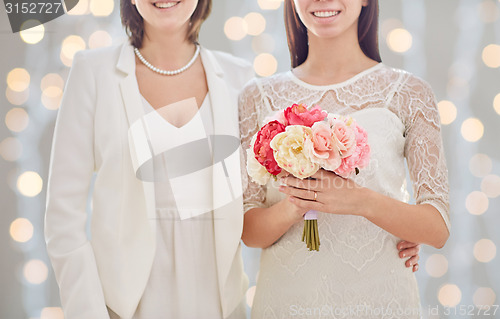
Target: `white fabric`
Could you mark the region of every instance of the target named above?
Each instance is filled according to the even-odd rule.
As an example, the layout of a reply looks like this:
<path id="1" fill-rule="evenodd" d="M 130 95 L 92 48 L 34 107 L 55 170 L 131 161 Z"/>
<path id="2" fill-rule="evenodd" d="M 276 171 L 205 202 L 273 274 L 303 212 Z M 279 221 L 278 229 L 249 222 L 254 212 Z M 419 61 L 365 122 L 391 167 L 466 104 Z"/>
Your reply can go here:
<path id="1" fill-rule="evenodd" d="M 148 282 L 156 248 L 156 227 L 151 227 L 155 217 L 154 184 L 136 177 L 131 155 L 141 146 L 129 140 L 128 133 L 131 125 L 144 115 L 135 72 L 136 58 L 129 41 L 106 48 L 80 51 L 75 55 L 56 121 L 47 188 L 47 199 L 44 230 L 47 249 L 60 290 L 61 302 L 65 317 L 69 319 L 109 319 L 108 307 L 124 319 L 131 319 Z M 223 315 L 227 317 L 239 309 L 248 285 L 248 279 L 243 271 L 240 242 L 243 220 L 242 196 L 214 210 L 214 228 L 219 294 L 221 298 Z M 200 55 L 205 71 L 213 115 L 215 134 L 239 137 L 237 97 L 242 87 L 253 75 L 253 69 L 249 63 L 226 53 L 208 50 L 202 47 Z M 226 165 L 232 185 L 241 185 L 240 166 Z M 225 196 L 217 186 L 217 174 L 213 174 L 214 202 Z M 87 208 L 90 186 L 95 175 L 91 209 L 91 221 Z M 86 232 L 86 224 L 90 224 L 90 237 Z"/>
<path id="2" fill-rule="evenodd" d="M 278 110 L 299 102 L 309 106 L 318 105 L 328 112 L 350 115 L 367 130 L 371 151 L 370 165 L 353 178 L 359 184 L 396 199 L 407 202 L 409 198 L 406 188 L 405 158 L 407 161 L 417 203 L 427 203 L 436 207 L 449 228 L 447 167 L 442 150 L 439 116 L 434 96 L 428 84 L 409 73 L 379 64 L 346 81 L 335 85 L 316 86 L 305 83 L 289 72 L 250 82 L 240 96 L 240 122 L 243 148 L 247 148 L 251 138 L 261 126 L 264 118 Z M 259 276 L 252 311 L 252 319 L 290 318 L 302 314 L 316 314 L 303 317 L 322 318 L 417 318 L 420 305 L 418 287 L 413 273 L 398 256 L 396 245 L 399 239 L 362 217 L 319 213 L 318 222 L 321 245 L 319 252 L 309 252 L 301 240 L 303 222 L 296 223 L 273 245 L 262 251 Z M 265 186 L 260 186 L 246 179 L 244 198 L 245 212 L 254 207 L 267 207 L 284 198 L 272 180 Z"/>
<path id="3" fill-rule="evenodd" d="M 187 220 L 180 220 L 179 210 L 168 181 L 168 176 L 158 176 L 167 171 L 166 167 L 158 167 L 166 164 L 161 160 L 155 163 L 155 194 L 157 218 L 156 223 L 156 233 L 157 239 L 156 253 L 148 283 L 133 319 L 176 318 L 183 319 L 210 318 L 217 319 L 222 318 L 218 288 L 215 255 L 215 247 L 213 229 L 213 212 L 209 212 Z M 145 113 L 153 112 L 163 120 L 164 135 L 149 136 L 151 144 L 157 139 L 168 139 L 176 140 L 189 133 L 191 121 L 179 128 L 172 125 L 155 112 L 143 97 Z M 213 127 L 210 101 L 207 94 L 198 113 L 206 127 Z M 198 193 L 185 193 L 181 195 L 191 198 L 192 208 L 203 210 L 207 207 L 197 207 L 208 204 L 203 202 L 198 202 Z M 205 191 L 211 193 L 211 179 L 197 181 Z M 213 134 L 212 130 L 207 130 L 206 135 Z"/>

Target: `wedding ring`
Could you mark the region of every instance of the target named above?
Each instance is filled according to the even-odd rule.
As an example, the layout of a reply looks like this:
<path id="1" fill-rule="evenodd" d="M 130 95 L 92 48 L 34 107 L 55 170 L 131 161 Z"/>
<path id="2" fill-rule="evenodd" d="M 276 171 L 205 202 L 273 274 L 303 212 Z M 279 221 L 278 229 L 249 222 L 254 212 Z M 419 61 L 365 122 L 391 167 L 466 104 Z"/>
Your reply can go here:
<path id="1" fill-rule="evenodd" d="M 318 200 L 317 199 L 317 192 L 316 191 L 312 191 L 314 192 L 314 201 Z"/>

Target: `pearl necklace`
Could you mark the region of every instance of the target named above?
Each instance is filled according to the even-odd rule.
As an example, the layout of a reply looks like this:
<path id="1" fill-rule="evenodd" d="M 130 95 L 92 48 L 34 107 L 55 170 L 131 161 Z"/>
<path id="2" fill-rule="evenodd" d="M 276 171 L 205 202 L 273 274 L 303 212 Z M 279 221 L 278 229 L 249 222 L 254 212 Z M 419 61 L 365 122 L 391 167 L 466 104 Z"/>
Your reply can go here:
<path id="1" fill-rule="evenodd" d="M 189 68 L 195 61 L 199 54 L 200 50 L 200 46 L 196 43 L 196 50 L 193 56 L 189 62 L 184 66 L 176 70 L 168 71 L 170 70 L 163 70 L 158 68 L 154 66 L 145 59 L 140 52 L 138 48 L 134 48 L 134 51 L 137 56 L 142 63 L 147 67 L 153 71 L 162 75 L 166 75 L 171 76 L 179 74 L 183 72 Z"/>

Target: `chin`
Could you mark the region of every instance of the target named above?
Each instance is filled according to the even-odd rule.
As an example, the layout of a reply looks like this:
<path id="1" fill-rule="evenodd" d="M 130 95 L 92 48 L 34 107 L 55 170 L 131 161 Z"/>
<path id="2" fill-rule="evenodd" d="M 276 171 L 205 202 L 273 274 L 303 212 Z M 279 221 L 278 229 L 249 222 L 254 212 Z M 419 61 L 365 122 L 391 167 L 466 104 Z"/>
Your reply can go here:
<path id="1" fill-rule="evenodd" d="M 313 31 L 310 31 L 309 34 L 321 39 L 329 39 L 336 38 L 343 34 L 346 31 L 339 30 L 336 28 L 328 27 L 330 28 L 319 28 Z"/>
<path id="2" fill-rule="evenodd" d="M 185 27 L 187 26 L 188 22 L 183 22 L 176 19 L 165 18 L 163 19 L 157 19 L 152 23 L 154 24 L 150 24 L 150 30 L 154 30 L 155 32 L 170 33 L 175 33 L 182 32 L 186 29 Z"/>

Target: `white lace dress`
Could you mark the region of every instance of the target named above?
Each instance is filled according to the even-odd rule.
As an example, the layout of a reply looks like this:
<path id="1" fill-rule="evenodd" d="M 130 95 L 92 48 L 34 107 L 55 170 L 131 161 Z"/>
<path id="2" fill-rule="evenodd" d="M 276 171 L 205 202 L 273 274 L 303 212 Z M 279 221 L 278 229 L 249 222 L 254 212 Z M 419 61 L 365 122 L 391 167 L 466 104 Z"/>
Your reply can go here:
<path id="1" fill-rule="evenodd" d="M 251 138 L 260 128 L 265 117 L 296 102 L 310 106 L 319 105 L 328 112 L 350 115 L 367 130 L 371 149 L 370 165 L 353 178 L 357 183 L 390 197 L 407 202 L 409 197 L 406 187 L 405 158 L 408 166 L 417 204 L 428 203 L 438 210 L 449 229 L 449 214 L 447 170 L 442 148 L 439 117 L 433 92 L 427 83 L 404 71 L 394 69 L 380 63 L 344 82 L 335 85 L 319 86 L 307 84 L 288 72 L 250 82 L 240 96 L 240 123 L 243 148 L 247 148 Z M 321 244 L 319 252 L 310 252 L 301 240 L 303 222 L 296 223 L 273 245 L 262 251 L 260 268 L 252 310 L 252 319 L 289 318 L 419 318 L 420 304 L 418 286 L 414 275 L 399 257 L 396 245 L 399 239 L 362 217 L 319 213 L 318 221 Z M 265 186 L 260 186 L 246 179 L 246 189 L 244 193 L 245 212 L 254 207 L 269 207 L 284 197 L 271 182 Z"/>

